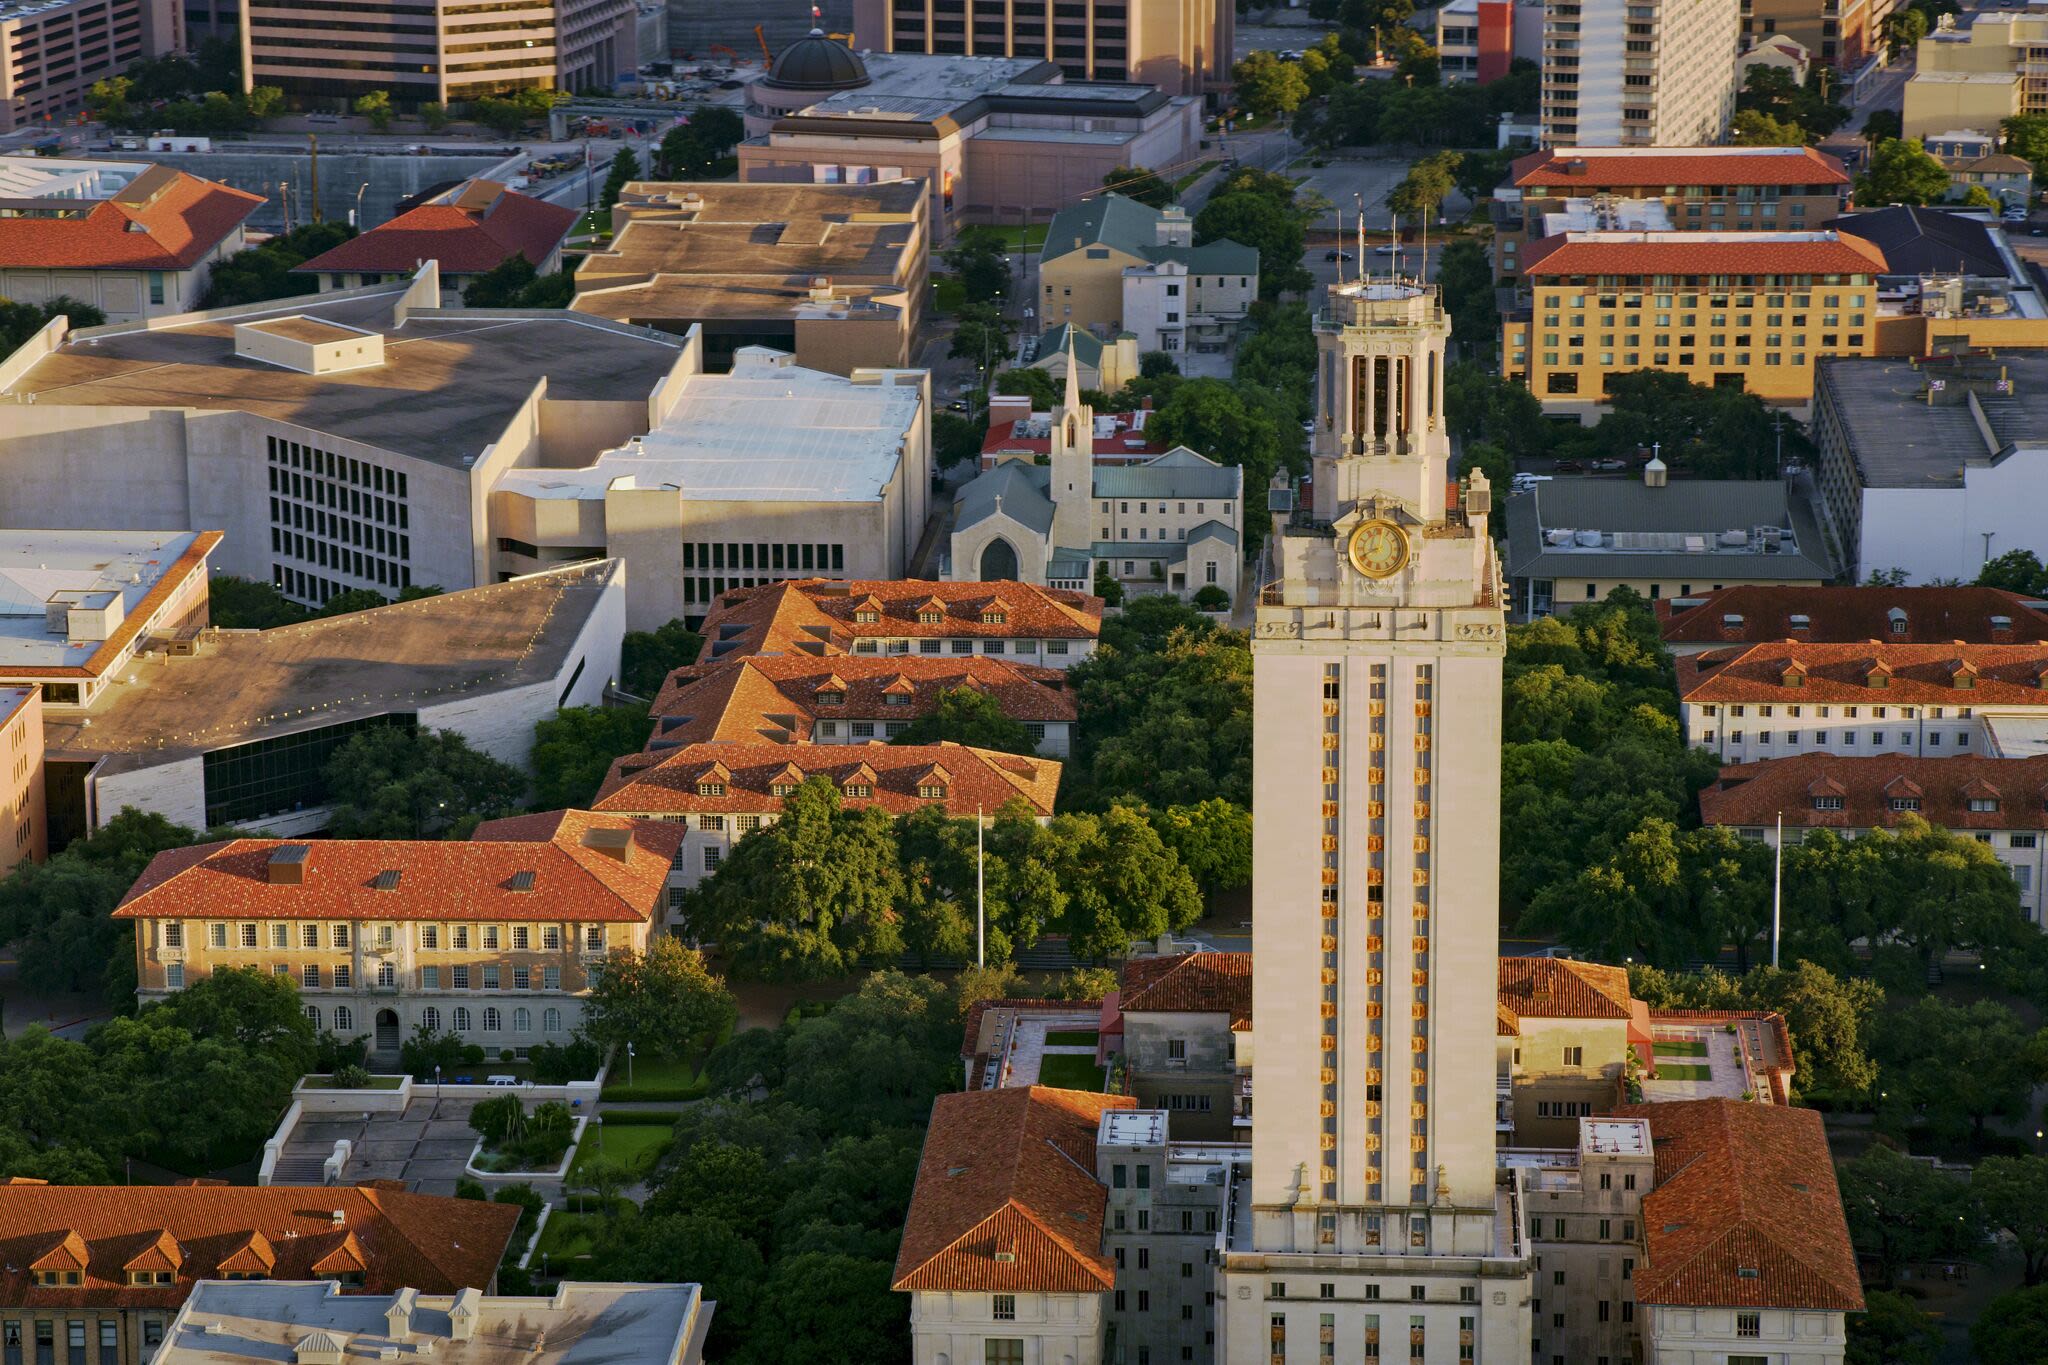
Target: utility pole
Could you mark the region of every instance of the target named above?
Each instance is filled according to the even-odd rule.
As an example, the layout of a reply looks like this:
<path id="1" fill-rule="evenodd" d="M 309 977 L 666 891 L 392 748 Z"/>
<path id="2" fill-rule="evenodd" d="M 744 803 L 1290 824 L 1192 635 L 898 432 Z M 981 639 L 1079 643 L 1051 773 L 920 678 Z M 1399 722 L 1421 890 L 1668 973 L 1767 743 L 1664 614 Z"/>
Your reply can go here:
<path id="1" fill-rule="evenodd" d="M 1782 882 L 1783 838 L 1782 811 L 1778 811 L 1776 819 L 1776 841 L 1773 887 L 1772 950 L 1772 965 L 1775 970 L 1779 966 L 1782 917 Z"/>
<path id="2" fill-rule="evenodd" d="M 321 221 L 319 166 L 319 154 L 317 134 L 308 133 L 310 159 L 310 221 L 316 223 Z"/>

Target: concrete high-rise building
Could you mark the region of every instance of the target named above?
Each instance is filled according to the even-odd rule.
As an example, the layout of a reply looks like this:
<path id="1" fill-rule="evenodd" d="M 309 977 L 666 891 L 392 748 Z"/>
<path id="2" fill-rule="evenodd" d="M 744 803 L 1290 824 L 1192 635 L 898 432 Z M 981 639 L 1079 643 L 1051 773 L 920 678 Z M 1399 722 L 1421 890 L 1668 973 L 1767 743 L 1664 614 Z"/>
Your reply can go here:
<path id="1" fill-rule="evenodd" d="M 240 31 L 245 90 L 259 84 L 279 86 L 291 97 L 349 100 L 375 90 L 387 91 L 395 103 L 409 107 L 429 102 L 453 103 L 524 87 L 603 91 L 637 67 L 636 17 L 632 0 L 432 0 L 424 4 L 382 0 L 339 6 L 311 0 L 270 0 L 251 6 Z"/>
<path id="2" fill-rule="evenodd" d="M 1625 0 L 1548 0 L 1545 11 L 1541 104 L 1542 138 L 1545 146 L 1681 146 L 1722 142 L 1734 110 L 1741 21 L 1739 8 L 1722 0 L 1669 0 L 1653 6 Z"/>
<path id="3" fill-rule="evenodd" d="M 1429 285 L 1371 279 L 1333 286 L 1316 325 L 1319 359 L 1311 505 L 1274 526 L 1271 573 L 1254 631 L 1256 786 L 1253 995 L 1262 1047 L 1253 1072 L 1253 1162 L 1246 1239 L 1233 1238 L 1223 1257 L 1218 1330 L 1229 1360 L 1280 1357 L 1288 1343 L 1334 1342 L 1338 1359 L 1393 1355 L 1404 1328 L 1412 1357 L 1521 1364 L 1530 1354 L 1531 1266 L 1515 1177 L 1495 1164 L 1498 751 L 1504 624 L 1484 476 L 1452 486 L 1442 386 L 1450 319 Z"/>
<path id="4" fill-rule="evenodd" d="M 1773 36 L 1787 37 L 1803 46 L 1812 56 L 1842 72 L 1851 74 L 1885 46 L 1883 28 L 1894 8 L 1894 0 L 1741 0 L 1741 27 L 1746 47 L 1766 42 Z"/>
<path id="5" fill-rule="evenodd" d="M 1002 0 L 853 0 L 854 48 L 888 52 L 1043 58 L 1058 63 L 1070 78 L 1094 81 L 1128 81 L 1157 87 L 1169 95 L 1199 95 L 1228 86 L 1233 55 L 1235 8 L 1228 0 L 1086 0 L 1019 4 Z"/>
<path id="6" fill-rule="evenodd" d="M 174 0 L 0 0 L 0 95 L 0 134 L 53 123 L 56 118 L 81 107 L 92 83 L 120 72 L 137 59 L 170 53 L 184 47 L 184 12 Z"/>

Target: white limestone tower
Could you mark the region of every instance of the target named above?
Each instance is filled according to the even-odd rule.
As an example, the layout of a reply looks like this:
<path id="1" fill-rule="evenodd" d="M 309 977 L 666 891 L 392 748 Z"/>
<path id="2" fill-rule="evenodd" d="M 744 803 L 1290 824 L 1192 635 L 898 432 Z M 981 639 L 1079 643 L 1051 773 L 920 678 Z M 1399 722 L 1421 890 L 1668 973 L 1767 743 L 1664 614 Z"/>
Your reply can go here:
<path id="1" fill-rule="evenodd" d="M 1442 397 L 1449 320 L 1432 286 L 1368 279 L 1331 287 L 1316 325 L 1319 355 L 1312 503 L 1275 528 L 1255 630 L 1254 1133 L 1250 1200 L 1225 1256 L 1219 1317 L 1229 1363 L 1286 1356 L 1311 1360 L 1331 1330 L 1337 1359 L 1385 1358 L 1525 1364 L 1530 1340 L 1529 1266 L 1512 1184 L 1497 1183 L 1495 1160 L 1497 885 L 1501 680 L 1505 631 L 1484 475 L 1452 487 Z"/>
<path id="2" fill-rule="evenodd" d="M 1049 494 L 1055 506 L 1050 538 L 1051 548 L 1086 551 L 1092 546 L 1093 442 L 1094 415 L 1091 407 L 1082 402 L 1070 330 L 1063 398 L 1059 407 L 1051 413 Z"/>

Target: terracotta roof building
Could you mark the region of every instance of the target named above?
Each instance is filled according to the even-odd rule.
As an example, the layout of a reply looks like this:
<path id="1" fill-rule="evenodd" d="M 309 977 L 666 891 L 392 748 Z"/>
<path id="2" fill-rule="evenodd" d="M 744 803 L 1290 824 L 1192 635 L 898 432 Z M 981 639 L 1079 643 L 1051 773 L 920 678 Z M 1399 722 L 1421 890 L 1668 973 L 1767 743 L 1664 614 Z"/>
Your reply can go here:
<path id="1" fill-rule="evenodd" d="M 1823 357 L 1876 355 L 1879 350 L 1877 280 L 1888 268 L 1881 250 L 1862 239 L 1829 230 L 1779 230 L 1769 231 L 1570 232 L 1532 242 L 1521 255 L 1521 275 L 1527 306 L 1503 317 L 1504 377 L 1526 384 L 1549 412 L 1585 413 L 1605 400 L 1607 376 L 1647 368 L 1676 372 L 1703 386 L 1735 383 L 1769 401 L 1804 405 L 1813 395 L 1814 363 Z M 1591 311 L 1571 303 L 1597 281 L 1599 306 Z M 1723 311 L 1722 297 L 1750 299 L 1745 311 Z"/>
<path id="2" fill-rule="evenodd" d="M 1990 587 L 1858 587 L 1739 585 L 1690 597 L 1665 597 L 1653 603 L 1665 642 L 1675 653 L 1690 654 L 1728 645 L 1787 641 L 1842 644 L 1876 640 L 1910 644 L 2006 644 L 2048 641 L 2048 603 Z"/>
<path id="3" fill-rule="evenodd" d="M 1988 846 L 2013 874 L 2027 918 L 2041 925 L 2048 874 L 2043 849 L 2048 837 L 2048 754 L 2011 758 L 1954 755 L 1934 758 L 1892 754 L 1849 757 L 1838 753 L 1810 753 L 1725 768 L 1699 795 L 1702 823 L 1735 827 L 1746 836 L 1774 843 L 1780 815 L 1796 840 L 1804 829 L 1832 829 L 1850 836 L 1875 828 L 1894 828 L 1915 817 L 1949 830 L 1969 833 Z"/>
<path id="4" fill-rule="evenodd" d="M 409 1285 L 437 1295 L 492 1288 L 519 1213 L 512 1206 L 367 1188 L 232 1187 L 212 1185 L 90 1187 L 0 1181 L 0 1306 L 25 1341 L 60 1339 L 67 1322 L 96 1317 L 100 1361 L 108 1365 L 143 1365 L 165 1340 L 166 1326 L 201 1280 L 252 1279 L 331 1282 L 348 1291 L 386 1295 Z"/>
<path id="5" fill-rule="evenodd" d="M 442 289 L 459 294 L 469 282 L 517 255 L 544 275 L 561 269 L 561 247 L 580 212 L 519 193 L 496 181 L 476 179 L 464 183 L 295 267 L 293 273 L 318 275 L 321 290 L 340 289 L 411 277 L 425 260 L 437 261 Z"/>
<path id="6" fill-rule="evenodd" d="M 0 294 L 19 301 L 39 301 L 65 294 L 98 307 L 112 324 L 195 309 L 206 290 L 212 265 L 244 247 L 244 224 L 263 198 L 159 164 L 0 157 L 0 196 L 14 202 L 0 221 Z"/>
<path id="7" fill-rule="evenodd" d="M 1251 1027 L 1251 952 L 1204 952 L 1200 953 L 1131 958 L 1123 967 L 1118 1008 L 1125 1015 L 1145 1012 L 1224 1014 L 1233 1030 L 1243 1030 Z"/>
<path id="8" fill-rule="evenodd" d="M 834 657 L 751 655 L 720 663 L 693 665 L 671 673 L 651 707 L 657 723 L 647 748 L 654 753 L 704 741 L 842 744 L 894 738 L 911 722 L 932 712 L 945 693 L 963 688 L 990 697 L 1005 716 L 1022 724 L 1046 756 L 1066 757 L 1077 712 L 1062 671 L 983 656 Z"/>
<path id="9" fill-rule="evenodd" d="M 1129 1090 L 1144 1108 L 1166 1111 L 1172 1138 L 1184 1141 L 1243 1140 L 1250 1136 L 1250 1038 L 1252 1019 L 1252 954 L 1248 952 L 1200 952 L 1129 958 L 1124 965 L 1112 1015 L 1128 1068 Z"/>
<path id="10" fill-rule="evenodd" d="M 713 603 L 700 628 L 706 640 L 703 663 L 752 654 L 969 656 L 977 654 L 1065 669 L 1092 654 L 1101 629 L 1102 600 L 1082 592 L 1010 582 L 837 581 L 812 578 L 725 592 Z"/>
<path id="11" fill-rule="evenodd" d="M 1579 1119 L 1606 1113 L 1623 1098 L 1626 1053 L 1633 1045 L 1639 1057 L 1650 1058 L 1652 1037 L 1648 1007 L 1631 995 L 1624 968 L 1546 957 L 1501 957 L 1498 961 L 1496 1021 L 1501 1084 L 1496 1087 L 1496 1130 L 1505 1142 L 1524 1147 L 1567 1147 L 1576 1139 Z"/>
<path id="12" fill-rule="evenodd" d="M 1692 744 L 1710 749 L 1725 763 L 1743 763 L 1808 753 L 1871 754 L 1899 753 L 1936 758 L 1961 752 L 2011 757 L 2048 746 L 2048 643 L 1978 644 L 1898 644 L 1886 640 L 1833 644 L 1790 641 L 1731 646 L 1680 656 L 1675 663 L 1682 729 Z"/>
<path id="13" fill-rule="evenodd" d="M 503 1049 L 564 1040 L 579 1021 L 592 970 L 611 949 L 643 950 L 666 905 L 668 881 L 684 831 L 672 826 L 572 810 L 500 828 L 505 838 L 450 841 L 235 839 L 158 854 L 124 898 L 114 918 L 135 921 L 139 997 L 156 999 L 224 966 L 258 966 L 296 981 L 316 1029 L 330 1027 L 343 1037 L 369 1034 L 379 1055 L 392 1053 L 417 1026 Z"/>

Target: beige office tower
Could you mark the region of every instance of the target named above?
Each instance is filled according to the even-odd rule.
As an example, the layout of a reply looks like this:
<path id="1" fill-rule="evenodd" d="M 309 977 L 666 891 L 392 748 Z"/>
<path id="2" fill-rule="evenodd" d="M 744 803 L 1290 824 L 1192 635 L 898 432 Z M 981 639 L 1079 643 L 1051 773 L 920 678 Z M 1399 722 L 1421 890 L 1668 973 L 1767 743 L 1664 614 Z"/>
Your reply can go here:
<path id="1" fill-rule="evenodd" d="M 1169 95 L 1197 96 L 1228 88 L 1234 55 L 1235 0 L 853 0 L 854 48 L 888 52 L 1042 58 L 1059 63 L 1068 81 L 1132 82 L 1156 86 Z"/>
<path id="2" fill-rule="evenodd" d="M 1497 878 L 1501 680 L 1505 630 L 1484 476 L 1453 485 L 1442 398 L 1449 320 L 1432 286 L 1374 279 L 1331 287 L 1316 326 L 1319 355 L 1311 505 L 1277 520 L 1255 629 L 1254 1138 L 1250 1199 L 1236 1199 L 1220 1277 L 1225 1360 L 1400 1360 L 1526 1363 L 1531 1336 L 1530 1265 L 1514 1173 L 1495 1170 Z"/>
<path id="3" fill-rule="evenodd" d="M 1718 144 L 1725 139 L 1740 79 L 1735 62 L 1741 45 L 1741 9 L 1729 0 L 1665 0 L 1651 5 L 1638 0 L 1546 0 L 1541 75 L 1542 142 L 1545 147 L 1680 146 Z"/>

